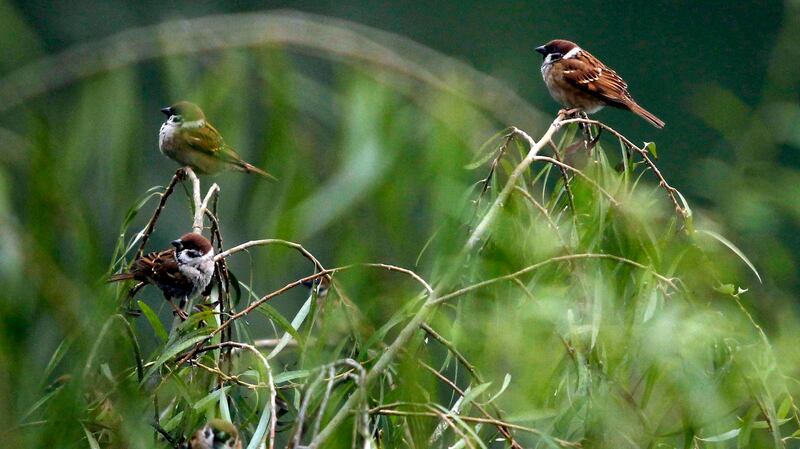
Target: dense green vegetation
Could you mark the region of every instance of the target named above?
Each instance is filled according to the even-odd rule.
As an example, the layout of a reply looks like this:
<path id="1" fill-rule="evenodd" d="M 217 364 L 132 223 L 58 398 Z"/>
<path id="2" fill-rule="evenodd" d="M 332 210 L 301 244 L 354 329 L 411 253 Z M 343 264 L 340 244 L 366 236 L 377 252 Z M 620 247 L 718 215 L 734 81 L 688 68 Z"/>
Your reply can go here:
<path id="1" fill-rule="evenodd" d="M 92 42 L 6 74 L 0 83 L 3 152 L 0 156 L 0 404 L 3 447 L 173 447 L 212 416 L 230 419 L 241 429 L 246 447 L 525 447 L 647 448 L 795 447 L 798 428 L 798 323 L 788 287 L 794 274 L 793 256 L 777 231 L 758 258 L 767 269 L 759 271 L 733 242 L 762 234 L 797 207 L 791 195 L 796 172 L 779 166 L 776 149 L 797 134 L 796 103 L 782 103 L 789 118 L 767 123 L 777 95 L 765 94 L 764 105 L 749 111 L 734 97 L 710 90 L 696 108 L 738 155 L 729 167 L 704 161 L 694 178 L 717 193 L 721 207 L 705 211 L 662 182 L 653 170 L 670 152 L 657 142 L 631 149 L 608 129 L 591 128 L 601 139 L 589 150 L 576 123 L 551 126 L 562 119 L 542 114 L 497 81 L 418 45 L 365 28 L 291 14 L 201 18 L 202 26 L 162 25 Z M 170 101 L 187 98 L 202 105 L 212 122 L 245 157 L 280 178 L 274 185 L 236 172 L 201 178 L 203 196 L 213 182 L 221 188 L 205 233 L 219 232 L 223 250 L 251 240 L 272 239 L 226 258 L 231 288 L 219 290 L 185 322 L 175 321 L 160 294 L 150 286 L 128 299 L 128 285 L 107 285 L 103 279 L 131 263 L 146 226 L 177 166 L 157 152 L 158 108 L 143 91 Z M 145 249 L 160 249 L 192 227 L 192 184 L 182 181 L 169 197 Z M 334 285 L 323 299 L 297 283 L 325 268 Z M 793 84 L 778 61 L 771 68 L 770 89 L 784 91 Z M 744 146 L 758 146 L 768 153 L 760 162 L 748 159 Z M 797 51 L 788 24 L 777 48 Z M 508 126 L 516 126 L 542 147 L 535 158 L 528 140 Z M 8 19 L 24 42 L 23 24 Z M 214 313 L 217 299 L 226 314 Z"/>

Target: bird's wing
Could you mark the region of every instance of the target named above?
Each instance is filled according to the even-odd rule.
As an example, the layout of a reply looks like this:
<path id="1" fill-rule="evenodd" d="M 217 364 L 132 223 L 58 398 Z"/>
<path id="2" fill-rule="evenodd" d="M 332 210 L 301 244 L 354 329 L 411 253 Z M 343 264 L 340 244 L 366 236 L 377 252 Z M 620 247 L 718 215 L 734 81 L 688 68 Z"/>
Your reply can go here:
<path id="1" fill-rule="evenodd" d="M 158 252 L 150 253 L 137 260 L 132 271 L 136 273 L 138 278 L 143 278 L 159 286 L 168 285 L 183 285 L 190 282 L 180 271 L 175 256 L 175 251 L 170 249 Z"/>
<path id="2" fill-rule="evenodd" d="M 197 128 L 180 129 L 188 145 L 194 150 L 212 157 L 220 159 L 226 162 L 237 163 L 241 162 L 241 159 L 234 149 L 226 145 L 220 133 L 210 124 L 206 123 L 205 125 Z"/>
<path id="3" fill-rule="evenodd" d="M 625 105 L 631 98 L 625 81 L 613 70 L 609 68 L 588 52 L 583 50 L 572 58 L 559 60 L 558 64 L 562 64 L 564 77 L 569 84 L 586 93 L 597 96 L 609 103 L 614 104 Z"/>

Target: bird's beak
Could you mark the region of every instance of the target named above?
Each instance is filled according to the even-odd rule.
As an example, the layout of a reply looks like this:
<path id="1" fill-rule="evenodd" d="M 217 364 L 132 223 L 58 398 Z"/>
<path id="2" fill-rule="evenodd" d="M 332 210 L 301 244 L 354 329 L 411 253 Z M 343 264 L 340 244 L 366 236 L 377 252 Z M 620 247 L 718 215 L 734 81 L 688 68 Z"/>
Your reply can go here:
<path id="1" fill-rule="evenodd" d="M 547 55 L 547 51 L 545 47 L 546 46 L 540 46 L 536 48 L 535 47 L 535 51 L 543 55 Z"/>
<path id="2" fill-rule="evenodd" d="M 175 248 L 180 250 L 182 247 L 183 246 L 182 241 L 178 239 L 171 242 L 171 243 Z"/>
<path id="3" fill-rule="evenodd" d="M 162 113 L 169 117 L 173 115 L 174 115 L 174 111 L 172 107 L 164 107 L 166 108 L 162 108 L 161 111 Z"/>

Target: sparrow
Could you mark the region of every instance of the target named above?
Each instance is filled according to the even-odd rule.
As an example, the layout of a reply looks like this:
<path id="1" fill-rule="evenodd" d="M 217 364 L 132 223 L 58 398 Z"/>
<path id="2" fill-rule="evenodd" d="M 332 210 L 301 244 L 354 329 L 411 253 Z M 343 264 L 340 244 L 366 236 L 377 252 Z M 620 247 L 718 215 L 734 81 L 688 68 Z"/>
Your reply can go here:
<path id="1" fill-rule="evenodd" d="M 326 275 L 311 280 L 302 282 L 302 286 L 309 288 L 314 294 L 315 292 L 317 298 L 322 300 L 326 298 L 330 289 L 331 283 L 332 280 L 330 276 Z"/>
<path id="2" fill-rule="evenodd" d="M 159 150 L 165 155 L 183 165 L 190 167 L 199 174 L 215 174 L 225 170 L 234 170 L 249 173 L 255 173 L 274 181 L 278 180 L 268 173 L 242 160 L 236 151 L 225 143 L 221 135 L 207 120 L 202 110 L 195 104 L 185 101 L 181 101 L 171 106 L 160 109 L 168 118 L 161 126 L 159 133 Z"/>
<path id="3" fill-rule="evenodd" d="M 157 286 L 163 293 L 166 299 L 172 306 L 178 316 L 185 320 L 187 316 L 183 309 L 186 302 L 196 296 L 207 288 L 212 278 L 215 268 L 213 248 L 209 240 L 197 233 L 187 233 L 172 242 L 174 248 L 148 254 L 134 261 L 129 271 L 112 275 L 107 282 L 116 282 L 130 280 L 134 280 Z M 179 297 L 180 305 L 176 305 L 172 300 Z"/>
<path id="4" fill-rule="evenodd" d="M 628 110 L 640 116 L 658 128 L 663 128 L 665 123 L 657 117 L 637 104 L 629 92 L 627 84 L 616 72 L 605 65 L 591 54 L 574 43 L 566 40 L 556 39 L 534 49 L 544 57 L 541 69 L 542 76 L 552 97 L 558 102 L 570 109 L 577 108 L 587 113 L 594 113 L 606 106 L 610 106 Z"/>
<path id="5" fill-rule="evenodd" d="M 189 440 L 188 445 L 188 449 L 242 449 L 242 443 L 239 437 L 238 431 L 234 425 L 227 421 L 219 419 L 215 419 L 210 421 L 201 428 L 196 431 Z"/>

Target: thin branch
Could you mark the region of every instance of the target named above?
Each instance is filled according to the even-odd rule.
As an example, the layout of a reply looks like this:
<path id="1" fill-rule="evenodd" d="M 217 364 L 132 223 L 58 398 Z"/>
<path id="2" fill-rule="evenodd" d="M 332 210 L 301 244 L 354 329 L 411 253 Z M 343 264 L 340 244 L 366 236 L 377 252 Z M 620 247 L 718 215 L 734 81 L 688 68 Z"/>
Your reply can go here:
<path id="1" fill-rule="evenodd" d="M 472 233 L 458 258 L 459 262 L 454 264 L 451 269 L 435 289 L 428 296 L 426 300 L 393 341 L 383 352 L 367 375 L 364 384 L 364 388 L 352 393 L 328 423 L 310 443 L 309 449 L 317 449 L 328 438 L 333 434 L 336 428 L 346 420 L 350 412 L 363 398 L 364 391 L 381 375 L 398 353 L 414 335 L 421 324 L 434 312 L 441 301 L 437 300 L 441 290 L 447 287 L 451 280 L 460 273 L 461 263 L 487 232 L 513 188 L 517 180 L 527 169 L 533 161 L 533 157 L 542 149 L 556 131 L 559 122 L 565 115 L 561 111 L 557 117 L 542 137 L 539 142 L 534 142 L 532 138 L 517 128 L 512 128 L 512 133 L 516 134 L 528 143 L 531 149 L 523 161 L 515 167 L 502 191 L 498 195 L 495 201 L 489 208 L 486 214 Z"/>
<path id="2" fill-rule="evenodd" d="M 588 182 L 605 196 L 615 206 L 619 206 L 620 204 L 613 196 L 613 195 L 602 187 L 594 180 L 580 170 L 551 157 L 543 156 L 536 156 L 532 159 L 536 161 L 542 161 L 550 163 L 557 166 L 562 170 L 568 169 Z M 575 209 L 573 208 L 573 213 L 575 213 Z"/>
<path id="3" fill-rule="evenodd" d="M 418 362 L 426 369 L 456 392 L 463 398 L 467 394 L 452 381 L 437 370 L 421 360 Z M 522 446 L 514 440 L 513 436 L 507 428 L 503 426 L 497 426 L 497 429 L 510 444 L 513 449 L 522 449 Z M 475 401 L 471 402 L 486 418 L 494 419 L 482 405 Z"/>
<path id="4" fill-rule="evenodd" d="M 168 198 L 173 192 L 175 187 L 179 181 L 185 179 L 186 173 L 183 168 L 179 168 L 175 173 L 170 182 L 161 194 L 161 198 L 158 205 L 150 219 L 145 227 L 141 232 L 141 242 L 135 258 L 134 260 L 141 258 L 144 252 L 144 249 L 153 231 L 162 211 L 166 204 Z"/>
<path id="5" fill-rule="evenodd" d="M 298 250 L 301 254 L 312 262 L 317 270 L 324 271 L 324 268 L 317 258 L 307 250 L 300 244 L 294 242 L 278 239 L 263 239 L 261 240 L 253 240 L 241 244 L 215 255 L 214 260 L 217 261 L 228 257 L 236 253 L 255 246 L 265 246 L 275 244 L 292 248 Z"/>
<path id="6" fill-rule="evenodd" d="M 468 240 L 465 249 L 469 251 L 476 247 L 477 243 L 482 240 L 512 191 L 517 181 L 529 167 L 539 152 L 550 140 L 555 132 L 557 131 L 564 116 L 562 112 L 557 117 L 551 124 L 538 142 L 536 142 L 527 134 L 518 128 L 512 127 L 510 134 L 525 141 L 529 145 L 530 149 L 526 156 L 514 169 L 510 175 L 504 187 L 477 226 Z"/>
<path id="7" fill-rule="evenodd" d="M 423 330 L 431 337 L 447 348 L 457 359 L 470 373 L 475 380 L 480 384 L 485 383 L 477 372 L 475 368 L 457 349 L 454 345 L 439 334 L 427 323 L 423 322 L 419 327 Z"/>
<path id="8" fill-rule="evenodd" d="M 533 428 L 510 423 L 490 418 L 484 418 L 458 415 L 457 418 L 466 422 L 482 423 L 489 424 L 496 426 L 501 426 L 530 433 L 544 438 L 551 439 L 560 446 L 564 447 L 581 448 L 581 443 L 575 442 L 565 440 L 547 435 L 543 431 Z M 369 410 L 370 414 L 374 414 L 392 416 L 416 416 L 440 418 L 439 414 L 432 412 L 426 412 L 404 411 L 384 408 L 382 405 Z M 447 417 L 453 415 L 445 414 Z"/>
<path id="9" fill-rule="evenodd" d="M 510 280 L 554 262 L 585 259 L 609 259 L 621 262 L 649 271 L 658 279 L 667 284 L 674 289 L 678 290 L 673 279 L 664 276 L 656 272 L 650 267 L 626 258 L 610 254 L 592 253 L 584 253 L 582 254 L 574 254 L 554 257 L 532 265 L 513 273 L 506 275 L 490 279 L 471 285 L 450 293 L 440 296 L 435 302 L 440 303 L 492 284 L 506 280 Z"/>
<path id="10" fill-rule="evenodd" d="M 202 233 L 203 225 L 203 209 L 202 205 L 203 203 L 201 195 L 201 188 L 199 179 L 192 169 L 188 167 L 184 167 L 184 171 L 192 184 L 192 198 L 194 214 L 192 228 L 194 233 Z"/>
<path id="11" fill-rule="evenodd" d="M 548 223 L 548 225 L 554 232 L 564 248 L 568 250 L 568 245 L 558 230 L 558 226 L 553 220 L 547 209 L 540 203 L 527 191 L 519 186 L 515 186 L 514 190 L 522 195 L 537 209 L 538 209 L 545 218 Z"/>
<path id="12" fill-rule="evenodd" d="M 579 118 L 574 118 L 559 122 L 563 125 L 571 123 L 577 123 L 592 124 L 607 130 L 613 134 L 628 147 L 638 152 L 648 166 L 654 173 L 659 180 L 659 185 L 665 189 L 677 212 L 685 219 L 689 217 L 690 213 L 688 209 L 682 207 L 676 196 L 680 194 L 674 187 L 670 186 L 654 162 L 649 158 L 647 150 L 641 148 L 633 143 L 623 135 L 607 125 L 599 121 L 595 120 Z"/>
<path id="13" fill-rule="evenodd" d="M 570 179 L 565 168 L 560 166 L 559 165 L 560 172 L 562 176 L 564 184 L 564 188 L 566 192 L 570 208 L 573 213 L 573 219 L 576 219 L 577 215 L 574 200 L 574 195 L 572 191 L 570 183 Z M 558 148 L 551 140 L 549 145 L 552 147 L 554 155 L 556 160 L 562 163 L 561 157 L 559 153 Z"/>

